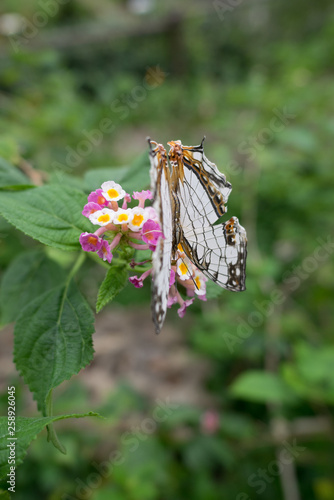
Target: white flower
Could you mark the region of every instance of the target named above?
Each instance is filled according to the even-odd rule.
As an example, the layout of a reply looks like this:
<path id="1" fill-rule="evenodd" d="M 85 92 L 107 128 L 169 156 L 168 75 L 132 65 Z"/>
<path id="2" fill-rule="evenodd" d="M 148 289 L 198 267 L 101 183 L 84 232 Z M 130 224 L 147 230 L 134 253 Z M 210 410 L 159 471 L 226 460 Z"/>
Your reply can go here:
<path id="1" fill-rule="evenodd" d="M 142 227 L 144 223 L 149 219 L 148 214 L 146 210 L 142 208 L 138 207 L 136 207 L 132 209 L 132 219 L 129 223 L 129 228 L 133 231 L 139 231 Z"/>
<path id="2" fill-rule="evenodd" d="M 177 247 L 177 255 L 179 259 L 183 258 L 183 259 L 187 258 L 185 253 L 180 243 L 179 243 Z"/>
<path id="3" fill-rule="evenodd" d="M 113 181 L 108 181 L 103 183 L 101 187 L 102 189 L 102 195 L 109 201 L 117 201 L 124 198 L 124 197 L 126 193 L 121 186 Z"/>
<path id="4" fill-rule="evenodd" d="M 196 285 L 195 290 L 194 290 L 197 295 L 205 295 L 206 293 L 206 284 L 207 278 L 198 270 L 195 271 L 194 280 Z"/>
<path id="5" fill-rule="evenodd" d="M 177 269 L 176 269 L 179 279 L 183 281 L 186 280 L 190 279 L 192 275 L 192 265 L 189 259 L 185 256 L 183 257 L 178 259 L 177 262 Z"/>
<path id="6" fill-rule="evenodd" d="M 115 212 L 113 212 L 114 216 L 112 222 L 115 224 L 127 224 L 131 222 L 133 217 L 132 210 L 132 209 L 119 209 Z"/>
<path id="7" fill-rule="evenodd" d="M 107 208 L 103 208 L 105 209 L 95 211 L 95 212 L 89 215 L 89 220 L 94 224 L 102 226 L 105 226 L 113 222 L 113 218 L 115 213 L 113 210 Z"/>

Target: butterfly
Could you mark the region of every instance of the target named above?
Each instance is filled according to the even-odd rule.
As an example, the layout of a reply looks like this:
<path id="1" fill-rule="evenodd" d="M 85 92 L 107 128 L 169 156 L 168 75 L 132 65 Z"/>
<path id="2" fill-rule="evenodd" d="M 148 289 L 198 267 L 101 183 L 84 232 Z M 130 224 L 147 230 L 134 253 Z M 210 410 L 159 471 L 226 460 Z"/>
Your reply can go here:
<path id="1" fill-rule="evenodd" d="M 247 251 L 247 242 L 246 231 L 239 223 L 237 217 L 232 217 L 225 223 L 216 223 L 227 211 L 226 204 L 232 188 L 225 175 L 220 172 L 215 164 L 209 161 L 204 154 L 203 141 L 197 146 L 183 146 L 180 140 L 167 142 L 170 147 L 168 157 L 164 146 L 148 139 L 150 147 L 150 162 L 151 190 L 153 194 L 153 206 L 156 210 L 164 238 L 160 238 L 152 257 L 152 316 L 156 331 L 160 332 L 166 316 L 172 260 L 176 257 L 177 248 L 181 247 L 190 261 L 208 278 L 224 288 L 233 291 L 245 291 L 245 274 Z"/>

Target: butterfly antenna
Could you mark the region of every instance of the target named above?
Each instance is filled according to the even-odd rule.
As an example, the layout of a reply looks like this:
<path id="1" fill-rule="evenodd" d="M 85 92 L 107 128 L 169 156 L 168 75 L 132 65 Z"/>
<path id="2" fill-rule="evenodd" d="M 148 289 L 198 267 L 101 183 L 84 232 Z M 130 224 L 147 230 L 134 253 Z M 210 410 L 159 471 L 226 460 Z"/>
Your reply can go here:
<path id="1" fill-rule="evenodd" d="M 147 137 L 146 139 L 149 145 L 150 151 L 152 151 L 152 146 L 150 137 Z"/>
<path id="2" fill-rule="evenodd" d="M 206 138 L 206 136 L 204 135 L 202 140 L 200 146 L 203 147 L 203 144 Z"/>

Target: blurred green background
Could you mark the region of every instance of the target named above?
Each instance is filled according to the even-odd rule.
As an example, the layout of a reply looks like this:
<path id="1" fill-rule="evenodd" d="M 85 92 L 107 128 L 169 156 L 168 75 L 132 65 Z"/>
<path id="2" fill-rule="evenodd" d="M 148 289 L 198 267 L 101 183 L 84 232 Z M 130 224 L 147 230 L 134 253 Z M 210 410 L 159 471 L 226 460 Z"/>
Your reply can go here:
<path id="1" fill-rule="evenodd" d="M 332 165 L 334 125 L 334 7 L 332 2 L 240 0 L 164 2 L 149 0 L 2 0 L 0 8 L 0 155 L 27 172 L 31 165 L 51 181 L 87 188 L 88 181 L 94 179 L 93 169 L 134 164 L 147 151 L 146 136 L 160 142 L 179 139 L 186 145 L 197 145 L 206 134 L 205 152 L 233 184 L 228 214 L 238 216 L 248 235 L 247 291 L 241 294 L 225 292 L 215 298 L 216 288 L 210 287 L 211 301 L 194 304 L 183 321 L 171 310 L 161 336 L 155 337 L 150 320 L 150 289 L 135 290 L 128 287 L 107 310 L 98 316 L 95 339 L 96 357 L 91 366 L 58 389 L 55 413 L 96 410 L 107 418 L 61 422 L 56 428 L 69 453 L 64 457 L 47 442 L 44 433 L 31 445 L 26 461 L 18 468 L 16 499 L 173 500 L 188 498 L 195 500 L 334 500 L 333 406 L 334 402 L 333 283 L 333 206 L 334 170 Z M 19 415 L 36 415 L 36 406 L 11 365 L 11 327 L 2 332 L 0 374 L 1 390 L 14 383 L 18 389 Z M 41 246 L 0 220 L 0 264 L 2 274 L 14 257 L 27 249 Z M 105 271 L 91 263 L 80 273 L 80 285 L 92 305 Z M 6 399 L 3 395 L 1 413 L 5 415 Z M 55 258 L 66 263 L 66 258 L 57 254 Z"/>

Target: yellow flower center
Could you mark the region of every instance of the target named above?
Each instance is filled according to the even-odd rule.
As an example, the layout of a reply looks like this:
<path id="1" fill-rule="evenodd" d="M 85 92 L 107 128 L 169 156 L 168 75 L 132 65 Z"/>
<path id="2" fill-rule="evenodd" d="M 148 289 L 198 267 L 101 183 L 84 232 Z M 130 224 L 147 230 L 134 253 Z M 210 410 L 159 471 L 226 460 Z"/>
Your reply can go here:
<path id="1" fill-rule="evenodd" d="M 118 221 L 121 222 L 126 222 L 128 219 L 128 215 L 126 214 L 120 214 L 118 217 Z"/>
<path id="2" fill-rule="evenodd" d="M 109 222 L 110 218 L 110 215 L 108 214 L 104 214 L 98 217 L 98 221 L 103 223 L 108 222 Z"/>
<path id="3" fill-rule="evenodd" d="M 200 285 L 201 285 L 199 277 L 198 276 L 195 278 L 195 282 L 198 290 L 199 288 L 200 290 Z"/>
<path id="4" fill-rule="evenodd" d="M 111 198 L 115 198 L 119 196 L 119 192 L 116 189 L 112 188 L 113 189 L 109 189 L 107 192 L 110 197 Z"/>
<path id="5" fill-rule="evenodd" d="M 187 274 L 188 270 L 187 266 L 182 262 L 179 267 L 179 269 L 182 275 L 183 275 Z"/>
<path id="6" fill-rule="evenodd" d="M 105 202 L 105 198 L 103 196 L 99 196 L 97 200 L 97 203 L 101 205 L 103 205 Z"/>
<path id="7" fill-rule="evenodd" d="M 143 215 L 139 214 L 140 215 L 135 214 L 133 218 L 132 223 L 135 226 L 140 226 L 144 219 Z"/>
<path id="8" fill-rule="evenodd" d="M 91 244 L 96 245 L 97 241 L 97 237 L 95 236 L 89 236 L 88 238 L 88 242 Z"/>
<path id="9" fill-rule="evenodd" d="M 181 245 L 182 244 L 178 244 L 178 248 L 177 246 L 179 252 L 183 253 L 183 249 Z"/>

